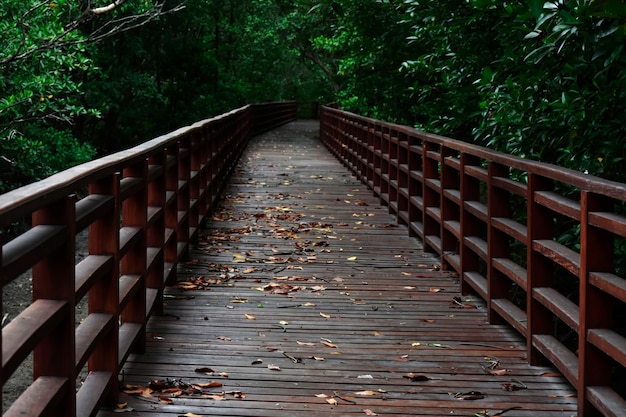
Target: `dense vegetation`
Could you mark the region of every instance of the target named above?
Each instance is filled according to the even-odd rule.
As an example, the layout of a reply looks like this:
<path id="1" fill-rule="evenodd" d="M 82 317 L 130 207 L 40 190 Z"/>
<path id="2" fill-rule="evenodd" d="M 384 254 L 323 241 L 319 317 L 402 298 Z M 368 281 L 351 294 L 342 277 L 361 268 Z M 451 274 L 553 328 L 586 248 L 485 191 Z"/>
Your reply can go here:
<path id="1" fill-rule="evenodd" d="M 140 142 L 184 124 L 214 115 L 246 103 L 286 99 L 335 101 L 345 109 L 383 119 L 416 125 L 420 128 L 615 179 L 625 179 L 623 138 L 626 128 L 623 122 L 626 106 L 626 55 L 623 51 L 626 35 L 626 6 L 622 0 L 501 1 L 497 0 L 251 0 L 150 0 L 55 0 L 4 0 L 0 16 L 0 192 L 43 177 L 72 164 Z"/>

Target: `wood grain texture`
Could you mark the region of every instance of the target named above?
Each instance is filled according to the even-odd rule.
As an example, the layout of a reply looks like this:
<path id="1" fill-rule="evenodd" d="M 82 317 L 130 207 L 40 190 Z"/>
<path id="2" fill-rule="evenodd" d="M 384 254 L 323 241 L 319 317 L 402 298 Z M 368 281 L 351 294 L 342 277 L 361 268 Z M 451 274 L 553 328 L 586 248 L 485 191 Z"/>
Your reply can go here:
<path id="1" fill-rule="evenodd" d="M 510 327 L 488 325 L 485 304 L 476 296 L 461 296 L 457 275 L 440 269 L 439 259 L 422 248 L 368 190 L 342 167 L 318 142 L 316 122 L 298 121 L 252 139 L 219 206 L 201 232 L 198 244 L 190 250 L 190 261 L 178 268 L 178 285 L 165 290 L 164 317 L 153 317 L 148 324 L 148 344 L 145 354 L 130 354 L 124 369 L 123 384 L 146 387 L 154 380 L 180 381 L 185 384 L 222 383 L 222 387 L 204 388 L 203 393 L 175 396 L 157 391 L 143 397 L 123 394 L 121 400 L 134 410 L 127 416 L 174 417 L 191 413 L 202 416 L 360 416 L 369 415 L 390 416 L 465 416 L 502 414 L 507 417 L 536 416 L 568 417 L 576 414 L 575 390 L 550 368 L 527 365 L 525 341 Z M 110 410 L 101 410 L 99 417 L 118 415 Z"/>

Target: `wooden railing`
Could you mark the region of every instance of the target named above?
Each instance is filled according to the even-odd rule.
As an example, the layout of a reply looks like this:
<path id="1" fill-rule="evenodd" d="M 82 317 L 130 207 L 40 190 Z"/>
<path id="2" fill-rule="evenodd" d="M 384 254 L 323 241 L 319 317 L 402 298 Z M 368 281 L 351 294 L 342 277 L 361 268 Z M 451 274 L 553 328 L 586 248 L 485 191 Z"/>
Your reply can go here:
<path id="1" fill-rule="evenodd" d="M 626 281 L 623 276 L 626 252 L 625 184 L 607 181 L 582 173 L 507 155 L 459 141 L 325 107 L 321 114 L 321 138 L 328 148 L 387 204 L 400 222 L 408 226 L 409 233 L 422 239 L 426 248 L 440 255 L 445 265 L 458 273 L 464 292 L 472 290 L 485 299 L 491 323 L 508 323 L 526 338 L 530 363 L 550 362 L 578 389 L 579 416 L 626 416 L 624 393 L 626 377 Z"/>
<path id="2" fill-rule="evenodd" d="M 175 280 L 177 264 L 185 255 L 200 225 L 219 195 L 227 177 L 235 165 L 250 136 L 295 119 L 297 106 L 292 102 L 247 106 L 159 137 L 136 147 L 75 167 L 41 181 L 0 196 L 0 228 L 5 229 L 13 223 L 28 220 L 27 231 L 1 245 L 0 275 L 3 287 L 32 267 L 32 303 L 1 330 L 2 366 L 0 375 L 4 384 L 32 351 L 34 381 L 6 412 L 5 416 L 94 416 L 101 404 L 115 402 L 119 389 L 117 376 L 130 352 L 144 350 L 146 320 L 163 309 L 163 286 Z M 76 234 L 87 229 L 89 255 L 76 265 L 75 258 Z M 77 325 L 76 304 L 87 299 L 88 315 Z M 89 372 L 80 389 L 76 390 L 76 378 L 86 365 Z"/>

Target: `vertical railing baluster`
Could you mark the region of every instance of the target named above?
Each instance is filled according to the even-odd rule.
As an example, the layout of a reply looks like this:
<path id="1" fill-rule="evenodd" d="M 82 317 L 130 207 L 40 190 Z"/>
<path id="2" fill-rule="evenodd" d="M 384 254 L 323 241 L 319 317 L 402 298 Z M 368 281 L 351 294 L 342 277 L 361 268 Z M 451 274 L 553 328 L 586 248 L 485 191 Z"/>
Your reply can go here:
<path id="1" fill-rule="evenodd" d="M 579 334 L 578 357 L 579 361 L 578 372 L 578 405 L 579 415 L 590 416 L 596 416 L 601 414 L 589 402 L 586 398 L 586 388 L 592 386 L 610 386 L 612 366 L 611 359 L 596 346 L 588 342 L 587 335 L 587 330 L 597 328 L 611 329 L 613 325 L 613 301 L 608 293 L 599 289 L 589 283 L 589 272 L 612 272 L 614 268 L 614 235 L 608 231 L 592 226 L 589 221 L 589 212 L 604 211 L 612 207 L 612 202 L 606 197 L 586 191 L 581 191 L 581 225 L 580 281 Z"/>
<path id="2" fill-rule="evenodd" d="M 479 257 L 474 251 L 467 247 L 464 238 L 468 236 L 475 236 L 479 234 L 481 229 L 480 221 L 474 215 L 468 211 L 467 202 L 480 201 L 480 181 L 476 178 L 466 172 L 466 167 L 473 166 L 480 166 L 480 159 L 473 155 L 464 152 L 460 157 L 460 224 L 461 234 L 460 257 L 460 268 L 459 275 L 461 282 L 461 292 L 465 294 L 471 290 L 470 286 L 464 279 L 464 274 L 468 272 L 478 271 L 479 267 Z"/>
<path id="3" fill-rule="evenodd" d="M 119 369 L 119 328 L 117 324 L 119 320 L 119 238 L 121 209 L 120 204 L 120 175 L 116 173 L 105 177 L 89 185 L 89 194 L 111 196 L 113 203 L 108 211 L 102 214 L 89 226 L 88 239 L 88 249 L 90 255 L 110 256 L 113 262 L 110 271 L 101 279 L 95 282 L 88 294 L 88 314 L 98 313 L 109 314 L 113 316 L 115 325 L 113 330 L 103 338 L 89 358 L 88 367 L 90 372 L 100 371 L 109 372 L 117 376 Z M 105 401 L 111 404 L 117 401 L 119 390 L 118 383 L 112 385 Z"/>
<path id="4" fill-rule="evenodd" d="M 147 245 L 146 234 L 148 201 L 147 173 L 147 159 L 123 169 L 123 178 L 141 179 L 140 189 L 127 196 L 122 203 L 122 228 L 139 229 L 137 239 L 121 259 L 120 275 L 135 276 L 139 278 L 139 289 L 133 295 L 121 314 L 122 323 L 139 323 L 144 329 L 146 322 L 146 279 Z M 134 351 L 143 352 L 145 348 L 145 331 L 141 330 Z"/>
<path id="5" fill-rule="evenodd" d="M 146 287 L 157 290 L 157 296 L 155 304 L 153 307 L 156 314 L 162 314 L 163 310 L 163 289 L 165 277 L 165 214 L 166 196 L 165 179 L 166 153 L 162 150 L 150 158 L 149 164 L 156 167 L 161 171 L 157 179 L 148 182 L 148 210 L 155 218 L 151 220 L 147 228 L 147 246 L 153 251 L 157 251 L 156 258 L 147 272 L 146 283 Z"/>
<path id="6" fill-rule="evenodd" d="M 494 227 L 492 223 L 493 218 L 498 217 L 507 219 L 511 218 L 511 213 L 509 193 L 506 191 L 494 186 L 492 179 L 495 177 L 509 178 L 509 167 L 494 162 L 490 162 L 488 168 L 487 201 L 489 221 L 487 225 L 488 239 L 487 276 L 487 305 L 490 324 L 501 324 L 505 322 L 493 309 L 492 302 L 495 299 L 508 299 L 509 281 L 504 275 L 493 266 L 493 258 L 510 258 L 510 245 L 508 235 Z"/>
<path id="7" fill-rule="evenodd" d="M 75 306 L 75 240 L 76 236 L 75 219 L 75 196 L 71 195 L 32 213 L 32 220 L 33 227 L 40 225 L 60 225 L 65 227 L 63 243 L 35 265 L 32 269 L 32 289 L 33 301 L 42 299 L 63 300 L 66 304 L 63 310 L 63 318 L 56 329 L 50 332 L 35 348 L 33 352 L 33 379 L 43 376 L 54 376 L 68 378 L 57 406 L 58 415 L 71 416 L 76 415 L 76 396 L 74 383 L 76 379 L 75 359 L 75 330 L 74 326 Z"/>
<path id="8" fill-rule="evenodd" d="M 553 275 L 551 261 L 533 249 L 533 241 L 542 239 L 553 240 L 554 226 L 553 215 L 550 210 L 542 206 L 535 201 L 535 192 L 553 189 L 553 184 L 551 180 L 533 173 L 528 173 L 527 200 L 527 286 L 526 290 L 527 298 L 527 338 L 528 360 L 533 365 L 544 363 L 543 355 L 533 346 L 533 336 L 539 334 L 553 334 L 552 315 L 539 301 L 534 300 L 533 289 L 539 287 L 550 287 Z"/>

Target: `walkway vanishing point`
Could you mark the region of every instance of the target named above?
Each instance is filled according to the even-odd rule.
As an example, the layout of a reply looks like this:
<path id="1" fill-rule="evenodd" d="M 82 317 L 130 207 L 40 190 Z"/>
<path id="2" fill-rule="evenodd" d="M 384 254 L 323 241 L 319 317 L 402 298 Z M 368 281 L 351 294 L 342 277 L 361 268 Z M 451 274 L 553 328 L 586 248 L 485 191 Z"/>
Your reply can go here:
<path id="1" fill-rule="evenodd" d="M 99 417 L 111 417 L 124 410 L 126 416 L 159 417 L 190 416 L 443 416 L 568 417 L 576 415 L 576 391 L 554 369 L 528 365 L 525 340 L 507 325 L 489 325 L 485 305 L 479 297 L 462 295 L 456 274 L 440 269 L 440 259 L 423 251 L 418 240 L 409 237 L 405 226 L 398 226 L 386 208 L 325 149 L 318 137 L 318 121 L 297 121 L 250 140 L 221 203 L 201 232 L 187 264 L 179 266 L 178 285 L 166 288 L 164 315 L 152 317 L 148 324 L 148 340 L 144 354 L 130 354 L 121 376 L 124 385 L 118 410 L 100 411 Z"/>

